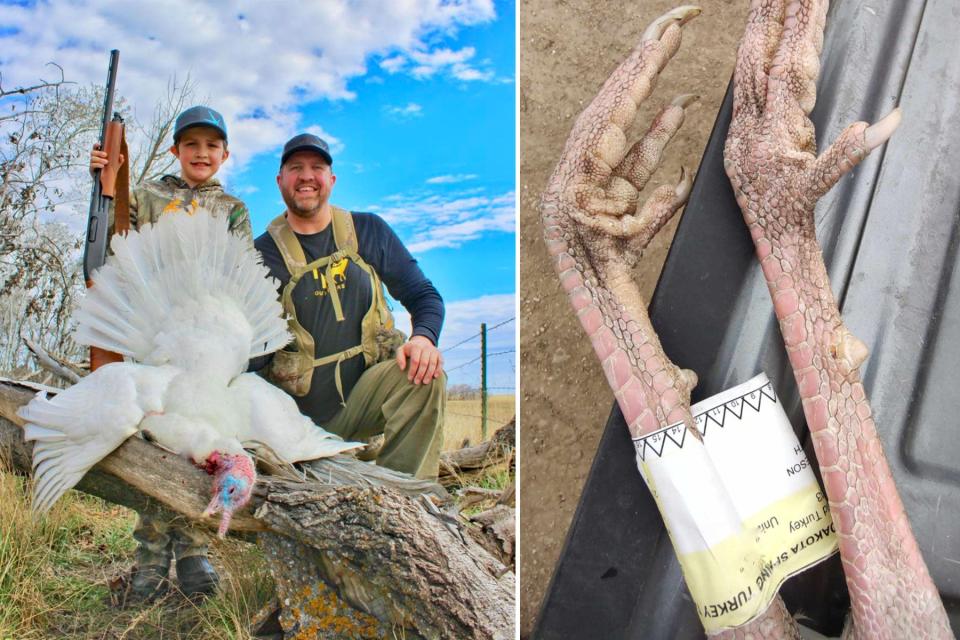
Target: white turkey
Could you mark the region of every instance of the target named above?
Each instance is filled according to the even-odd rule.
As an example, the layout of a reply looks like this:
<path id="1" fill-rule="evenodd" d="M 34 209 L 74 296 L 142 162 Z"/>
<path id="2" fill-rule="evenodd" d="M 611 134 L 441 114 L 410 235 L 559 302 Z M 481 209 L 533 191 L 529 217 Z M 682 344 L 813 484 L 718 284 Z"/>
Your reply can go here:
<path id="1" fill-rule="evenodd" d="M 156 224 L 112 241 L 113 256 L 93 276 L 94 284 L 75 312 L 75 341 L 122 354 L 126 361 L 105 365 L 50 400 L 42 393 L 17 412 L 26 420 L 25 439 L 34 441 L 34 509 L 43 512 L 81 479 L 88 470 L 137 431 L 145 431 L 160 444 L 184 456 L 214 476 L 213 496 L 204 515 L 222 512 L 219 535 L 226 535 L 233 512 L 248 503 L 256 477 L 253 462 L 242 443 L 254 441 L 268 445 L 279 457 L 289 463 L 326 457 L 363 446 L 348 442 L 320 428 L 302 414 L 287 394 L 246 370 L 249 359 L 278 350 L 290 340 L 273 281 L 249 242 L 228 232 L 227 222 L 200 210 L 194 214 L 164 214 Z"/>

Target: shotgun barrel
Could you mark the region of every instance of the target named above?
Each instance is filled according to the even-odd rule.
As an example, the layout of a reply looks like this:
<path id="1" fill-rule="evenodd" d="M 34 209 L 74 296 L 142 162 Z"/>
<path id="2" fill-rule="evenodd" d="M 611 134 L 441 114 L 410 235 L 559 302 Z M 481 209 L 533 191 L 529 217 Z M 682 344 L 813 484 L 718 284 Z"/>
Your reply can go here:
<path id="1" fill-rule="evenodd" d="M 120 151 L 120 137 L 115 133 L 119 128 L 122 132 L 122 120 L 118 114 L 113 114 L 113 107 L 119 58 L 119 50 L 111 50 L 99 142 L 101 149 L 107 151 L 112 160 L 115 155 L 117 163 L 110 162 L 106 169 L 94 171 L 91 199 L 86 236 L 83 266 L 85 279 L 89 287 L 92 272 L 103 265 L 106 255 L 110 204 L 115 195 L 116 174 Z"/>

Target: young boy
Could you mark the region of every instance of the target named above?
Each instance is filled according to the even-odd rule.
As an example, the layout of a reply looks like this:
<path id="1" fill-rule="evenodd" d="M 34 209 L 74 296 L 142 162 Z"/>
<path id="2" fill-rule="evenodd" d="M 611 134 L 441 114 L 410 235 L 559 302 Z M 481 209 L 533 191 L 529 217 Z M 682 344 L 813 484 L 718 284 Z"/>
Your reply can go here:
<path id="1" fill-rule="evenodd" d="M 145 223 L 153 223 L 165 212 L 181 210 L 191 211 L 200 206 L 216 216 L 227 216 L 230 221 L 229 230 L 253 240 L 247 209 L 243 201 L 226 193 L 214 176 L 228 156 L 226 125 L 221 115 L 210 107 L 194 106 L 183 111 L 176 120 L 170 152 L 180 160 L 181 176 L 165 175 L 157 180 L 143 182 L 132 189 L 130 200 L 130 227 L 135 230 Z M 91 153 L 90 170 L 101 169 L 106 165 L 106 153 L 95 148 Z"/>
<path id="2" fill-rule="evenodd" d="M 222 164 L 229 156 L 226 127 L 221 114 L 206 106 L 194 106 L 183 111 L 176 120 L 170 151 L 180 160 L 181 176 L 165 175 L 158 180 L 143 182 L 132 189 L 130 200 L 130 227 L 136 231 L 141 225 L 155 222 L 163 213 L 182 210 L 193 211 L 199 206 L 217 216 L 228 217 L 230 231 L 253 241 L 247 208 L 241 200 L 225 193 L 221 185 L 214 177 Z M 139 543 L 137 554 L 137 566 L 132 579 L 132 592 L 137 597 L 145 599 L 158 595 L 166 584 L 171 562 L 175 556 L 177 578 L 181 589 L 185 595 L 209 595 L 217 589 L 218 577 L 207 557 L 208 535 L 181 522 L 170 522 L 154 515 L 140 514 L 133 536 Z M 95 148 L 91 154 L 90 171 L 106 166 L 106 153 Z M 109 233 L 113 233 L 112 211 Z"/>

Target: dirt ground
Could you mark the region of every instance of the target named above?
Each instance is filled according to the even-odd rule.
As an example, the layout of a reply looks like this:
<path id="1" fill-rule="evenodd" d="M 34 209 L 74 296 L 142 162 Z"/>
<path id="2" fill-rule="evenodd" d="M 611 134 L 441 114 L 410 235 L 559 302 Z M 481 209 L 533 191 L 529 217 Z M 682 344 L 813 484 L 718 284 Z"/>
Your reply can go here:
<path id="1" fill-rule="evenodd" d="M 583 0 L 525 0 L 520 3 L 520 116 L 521 404 L 521 632 L 525 637 L 532 629 L 614 398 L 546 256 L 537 209 L 538 198 L 556 163 L 573 122 L 611 72 L 629 53 L 651 20 L 681 3 L 674 0 L 613 1 L 600 3 Z M 702 0 L 703 14 L 684 28 L 684 44 L 659 81 L 656 91 L 640 113 L 634 133 L 639 138 L 653 114 L 676 94 L 695 93 L 701 97 L 667 151 L 663 166 L 648 190 L 677 179 L 680 166 L 696 169 L 730 78 L 749 3 L 745 0 Z M 652 293 L 675 228 L 675 221 L 653 241 L 636 276 L 647 297 Z"/>

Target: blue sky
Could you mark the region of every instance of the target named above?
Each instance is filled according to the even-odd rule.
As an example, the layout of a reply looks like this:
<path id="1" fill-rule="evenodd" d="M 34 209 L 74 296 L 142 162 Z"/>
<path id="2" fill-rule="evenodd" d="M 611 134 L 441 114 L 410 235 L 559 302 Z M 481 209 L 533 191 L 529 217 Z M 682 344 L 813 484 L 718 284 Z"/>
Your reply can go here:
<path id="1" fill-rule="evenodd" d="M 109 48 L 121 49 L 118 89 L 145 120 L 175 73 L 181 81 L 188 71 L 198 91 L 227 117 L 232 156 L 220 174 L 229 190 L 247 201 L 256 235 L 284 208 L 274 181 L 283 141 L 302 130 L 317 133 L 331 142 L 337 179 L 332 201 L 349 209 L 376 212 L 391 223 L 448 302 L 448 320 L 439 346 L 446 348 L 475 335 L 482 321 L 494 326 L 515 313 L 515 4 L 488 0 L 411 0 L 393 3 L 333 1 L 313 3 L 193 2 L 181 0 L 139 3 L 135 12 L 122 0 L 89 0 L 70 3 L 0 2 L 0 68 L 5 86 L 31 83 L 49 74 L 48 61 L 60 63 L 68 80 L 102 83 Z M 490 351 L 504 354 L 490 359 L 490 385 L 512 388 L 515 378 L 514 321 L 490 333 Z M 452 383 L 478 383 L 479 363 L 453 369 L 478 355 L 477 339 L 445 353 Z"/>

